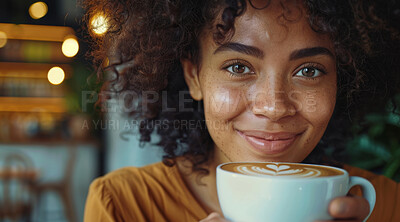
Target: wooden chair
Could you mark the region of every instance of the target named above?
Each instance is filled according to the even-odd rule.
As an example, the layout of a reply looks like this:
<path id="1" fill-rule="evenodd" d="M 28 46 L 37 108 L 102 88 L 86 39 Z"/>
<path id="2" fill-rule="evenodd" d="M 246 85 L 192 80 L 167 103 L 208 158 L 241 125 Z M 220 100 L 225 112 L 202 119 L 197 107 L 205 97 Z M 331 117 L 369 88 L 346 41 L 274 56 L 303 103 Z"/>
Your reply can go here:
<path id="1" fill-rule="evenodd" d="M 37 205 L 39 206 L 43 204 L 42 201 L 44 194 L 51 191 L 56 193 L 60 196 L 63 206 L 66 219 L 70 222 L 76 222 L 77 218 L 74 207 L 73 199 L 73 195 L 71 187 L 72 187 L 72 179 L 73 173 L 76 157 L 76 145 L 72 145 L 68 147 L 69 155 L 67 163 L 65 167 L 64 175 L 62 179 L 58 181 L 46 182 L 40 182 L 35 183 L 34 187 L 35 193 L 37 196 Z M 39 217 L 42 217 L 41 212 L 39 212 Z M 39 211 L 43 210 L 39 208 Z"/>
<path id="2" fill-rule="evenodd" d="M 26 156 L 21 153 L 11 153 L 2 158 L 3 165 L 0 169 L 0 221 L 6 218 L 13 221 L 31 221 L 31 215 L 33 207 L 33 202 L 34 192 L 33 188 L 37 178 L 38 172 L 34 170 L 32 162 L 29 157 Z"/>

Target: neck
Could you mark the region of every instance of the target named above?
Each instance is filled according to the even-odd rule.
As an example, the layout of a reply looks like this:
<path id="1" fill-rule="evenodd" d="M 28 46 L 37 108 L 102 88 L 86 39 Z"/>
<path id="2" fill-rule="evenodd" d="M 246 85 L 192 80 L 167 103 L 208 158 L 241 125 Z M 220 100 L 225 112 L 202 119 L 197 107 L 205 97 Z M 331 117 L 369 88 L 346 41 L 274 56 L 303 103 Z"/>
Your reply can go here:
<path id="1" fill-rule="evenodd" d="M 186 159 L 182 158 L 177 161 L 178 167 L 185 182 L 195 198 L 197 199 L 201 206 L 205 209 L 208 214 L 212 212 L 217 212 L 222 214 L 218 199 L 217 193 L 216 182 L 216 168 L 220 163 L 228 162 L 222 153 L 220 153 L 218 148 L 215 148 L 213 153 L 210 157 L 209 161 L 201 166 L 200 167 L 208 170 L 210 174 L 204 175 L 199 172 L 192 172 L 192 166 L 191 162 Z"/>

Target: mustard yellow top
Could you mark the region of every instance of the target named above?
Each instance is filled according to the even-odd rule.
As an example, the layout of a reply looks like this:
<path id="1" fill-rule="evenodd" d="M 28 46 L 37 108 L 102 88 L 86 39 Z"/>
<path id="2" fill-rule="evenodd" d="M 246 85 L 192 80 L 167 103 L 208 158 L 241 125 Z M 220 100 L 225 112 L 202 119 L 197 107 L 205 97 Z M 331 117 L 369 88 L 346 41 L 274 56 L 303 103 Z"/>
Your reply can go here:
<path id="1" fill-rule="evenodd" d="M 207 217 L 207 213 L 200 205 L 191 193 L 184 182 L 178 170 L 177 166 L 170 167 L 166 166 L 161 162 L 141 168 L 128 167 L 117 170 L 95 180 L 90 187 L 85 209 L 84 222 L 124 222 L 145 221 L 164 222 L 162 221 L 179 222 L 184 222 L 198 221 Z M 354 167 L 344 166 L 350 175 L 363 177 L 371 181 L 376 189 L 377 195 L 376 205 L 372 214 L 368 221 L 373 222 L 400 222 L 400 188 L 399 184 L 383 176 L 376 175 L 367 171 Z M 351 189 L 352 194 L 360 194 L 361 190 L 359 188 Z"/>

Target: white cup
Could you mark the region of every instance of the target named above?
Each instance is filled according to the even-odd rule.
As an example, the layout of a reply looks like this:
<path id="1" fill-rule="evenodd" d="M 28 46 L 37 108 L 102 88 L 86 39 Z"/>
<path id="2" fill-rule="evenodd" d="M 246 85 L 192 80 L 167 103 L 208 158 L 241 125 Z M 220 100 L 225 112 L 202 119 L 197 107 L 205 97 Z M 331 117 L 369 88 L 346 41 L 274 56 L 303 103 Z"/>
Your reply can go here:
<path id="1" fill-rule="evenodd" d="M 363 195 L 368 201 L 370 205 L 370 215 L 374 207 L 376 198 L 375 190 L 372 184 L 364 178 L 353 176 L 349 177 L 348 172 L 342 169 L 333 167 L 309 164 L 279 163 L 256 163 L 244 162 L 242 163 L 226 163 L 222 164 L 217 167 L 217 188 L 220 205 L 225 218 L 234 222 L 311 222 L 315 220 L 327 220 L 332 219 L 328 212 L 328 207 L 331 200 L 337 197 L 346 195 L 351 187 L 358 185 L 362 186 Z M 319 167 L 338 173 L 338 175 L 318 176 Z M 232 166 L 239 167 L 240 172 L 233 172 L 227 169 Z"/>

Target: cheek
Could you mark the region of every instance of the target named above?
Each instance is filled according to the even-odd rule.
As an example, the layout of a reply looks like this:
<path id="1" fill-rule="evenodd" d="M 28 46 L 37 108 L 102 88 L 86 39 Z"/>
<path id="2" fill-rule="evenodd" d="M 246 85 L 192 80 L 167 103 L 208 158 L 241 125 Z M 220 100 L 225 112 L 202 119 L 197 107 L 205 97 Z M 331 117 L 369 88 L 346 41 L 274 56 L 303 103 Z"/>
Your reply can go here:
<path id="1" fill-rule="evenodd" d="M 218 87 L 215 91 L 210 91 L 204 99 L 205 105 L 204 103 L 205 113 L 209 118 L 213 118 L 222 120 L 226 120 L 231 119 L 240 114 L 243 106 L 243 102 L 239 99 L 241 94 L 241 92 L 234 90 L 227 89 L 222 87 Z"/>
<path id="2" fill-rule="evenodd" d="M 245 92 L 236 88 L 225 87 L 217 82 L 209 82 L 205 91 L 204 98 L 204 107 L 206 119 L 215 119 L 225 121 L 235 118 L 237 116 L 246 109 L 246 100 L 244 96 Z"/>
<path id="3" fill-rule="evenodd" d="M 313 126 L 315 130 L 323 132 L 328 124 L 333 112 L 335 106 L 336 100 L 336 89 L 332 88 L 331 90 L 310 90 L 302 93 L 302 97 L 297 97 L 299 113 Z"/>

